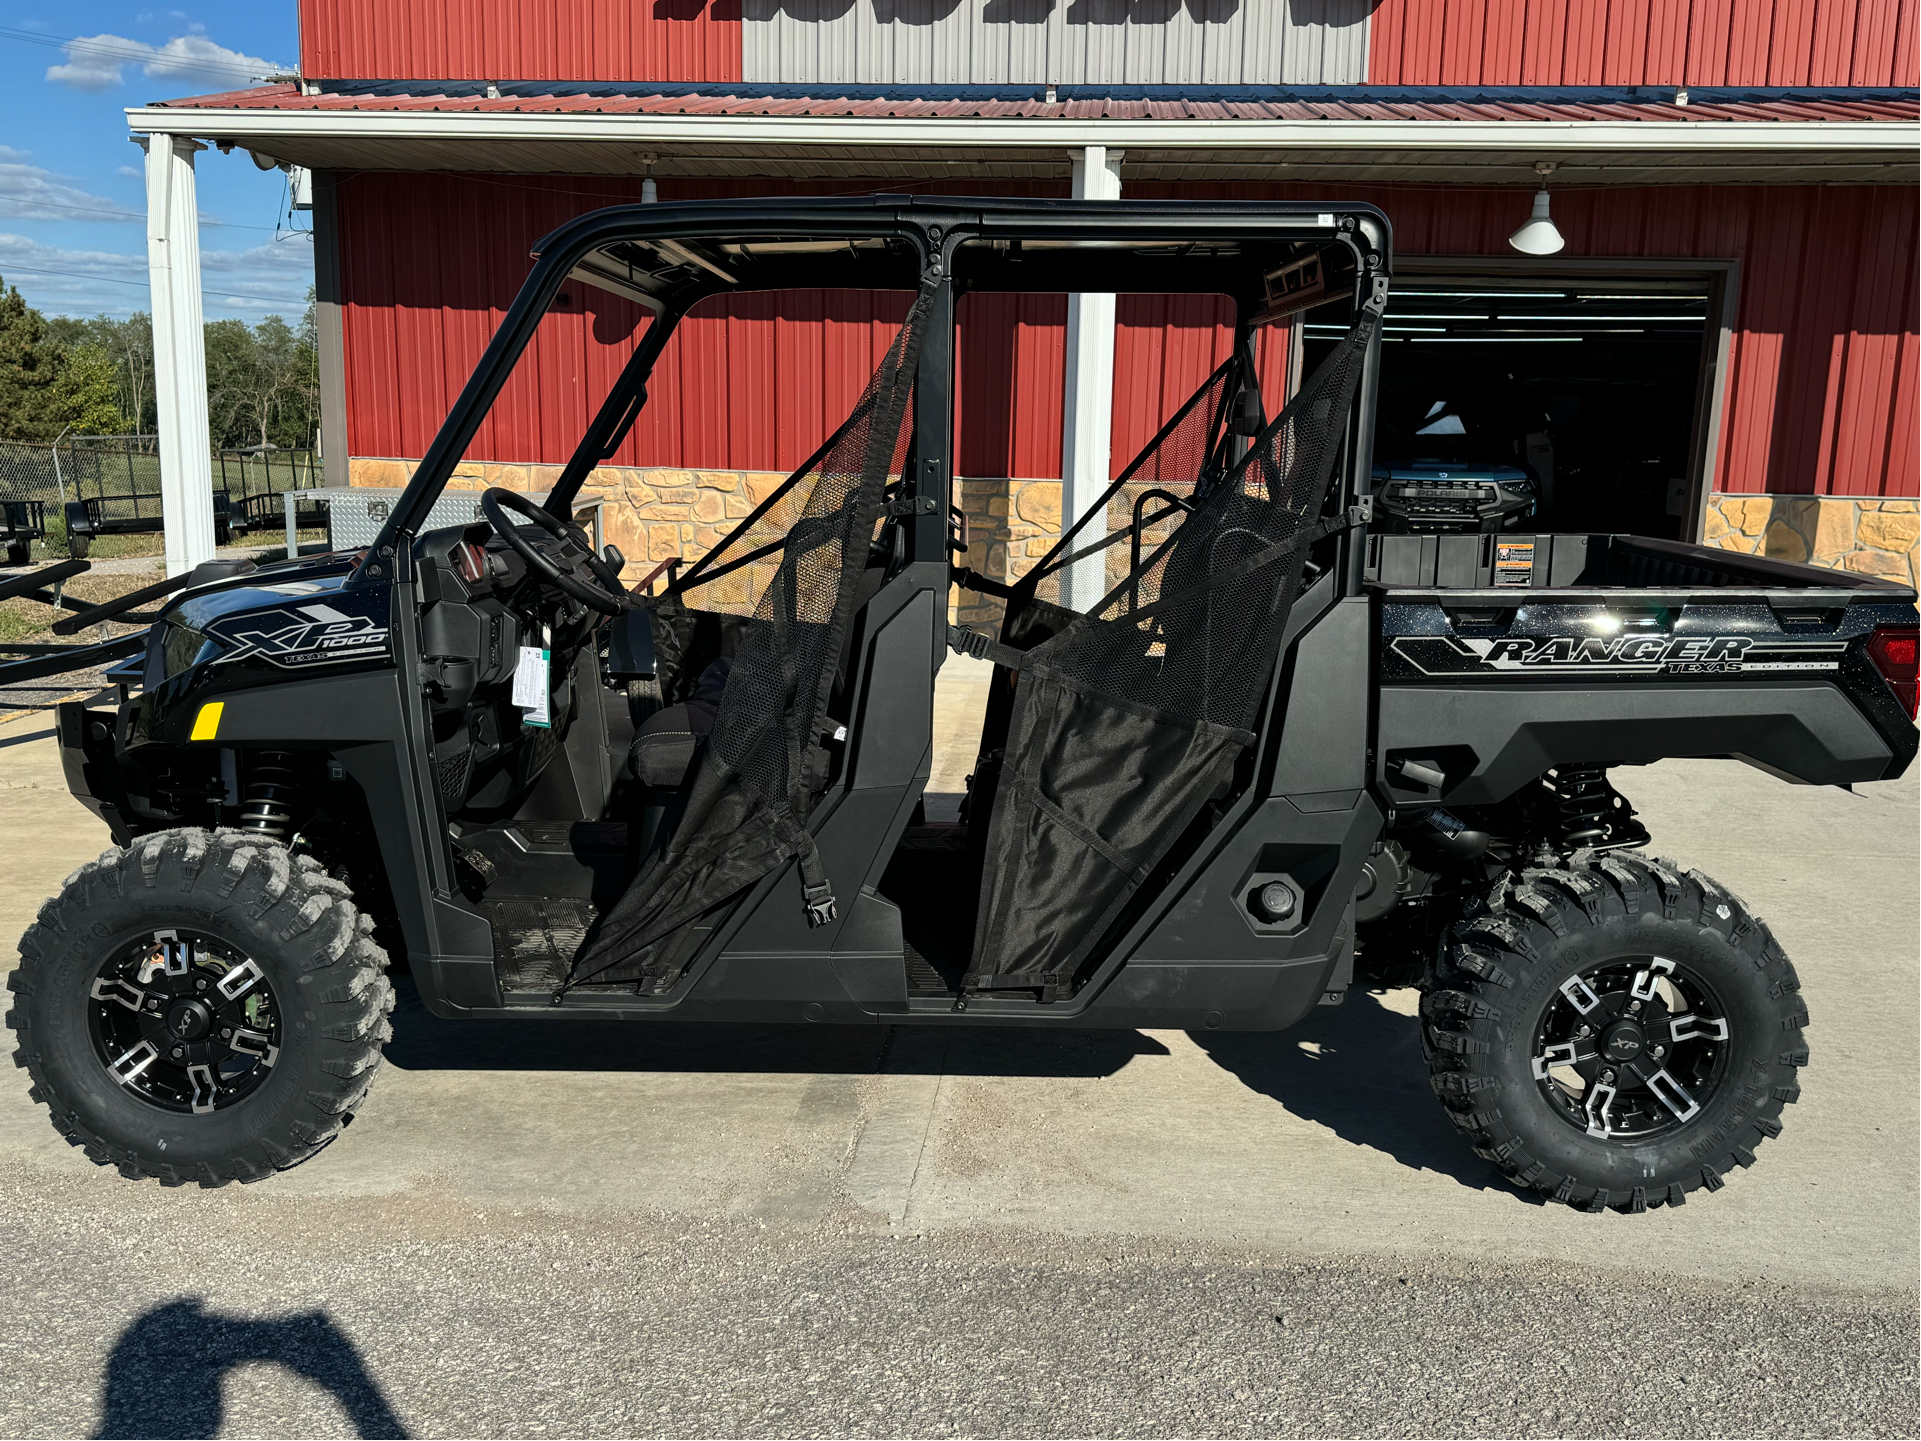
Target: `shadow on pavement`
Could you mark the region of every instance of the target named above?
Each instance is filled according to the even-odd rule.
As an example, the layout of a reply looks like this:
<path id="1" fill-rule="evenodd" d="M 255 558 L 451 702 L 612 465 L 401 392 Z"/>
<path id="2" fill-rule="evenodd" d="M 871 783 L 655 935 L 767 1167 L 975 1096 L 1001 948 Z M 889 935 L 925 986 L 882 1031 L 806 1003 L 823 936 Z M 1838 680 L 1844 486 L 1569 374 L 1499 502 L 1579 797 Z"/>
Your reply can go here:
<path id="1" fill-rule="evenodd" d="M 307 1312 L 264 1322 L 207 1313 L 201 1300 L 188 1298 L 155 1306 L 132 1322 L 118 1339 L 106 1365 L 100 1437 L 216 1437 L 224 1423 L 222 1381 L 229 1370 L 254 1361 L 276 1363 L 324 1388 L 337 1399 L 360 1437 L 405 1437 L 407 1433 L 351 1342 L 324 1312 Z"/>
<path id="2" fill-rule="evenodd" d="M 397 1002 L 385 1059 L 404 1070 L 634 1071 L 827 1074 L 928 1074 L 1089 1078 L 1114 1074 L 1136 1056 L 1168 1054 L 1161 1042 L 1134 1031 L 1044 1031 L 1014 1028 L 939 1032 L 940 1046 L 921 1043 L 922 1031 L 881 1025 L 856 1026 L 548 1020 L 442 1021 L 426 1011 L 408 977 L 395 976 Z"/>
<path id="3" fill-rule="evenodd" d="M 1416 1019 L 1387 1007 L 1376 993 L 1352 988 L 1343 1006 L 1318 1008 L 1296 1027 L 1281 1033 L 1190 1033 L 1197 1046 L 1250 1089 L 1280 1102 L 1290 1114 L 1325 1126 L 1347 1141 L 1382 1152 L 1406 1166 L 1442 1173 L 1469 1187 L 1505 1193 L 1537 1205 L 1541 1198 L 1508 1186 L 1489 1163 L 1476 1156 L 1448 1118 L 1428 1084 Z"/>

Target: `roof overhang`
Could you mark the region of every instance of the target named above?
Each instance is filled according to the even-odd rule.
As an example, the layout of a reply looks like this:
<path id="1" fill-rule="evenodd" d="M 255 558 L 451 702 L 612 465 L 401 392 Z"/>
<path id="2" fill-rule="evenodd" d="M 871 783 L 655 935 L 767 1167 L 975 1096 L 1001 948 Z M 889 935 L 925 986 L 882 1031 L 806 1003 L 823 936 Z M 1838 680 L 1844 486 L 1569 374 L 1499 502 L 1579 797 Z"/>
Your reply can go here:
<path id="1" fill-rule="evenodd" d="M 1071 150 L 1097 145 L 1126 151 L 1126 175 L 1139 180 L 1297 180 L 1362 182 L 1533 183 L 1535 162 L 1554 161 L 1556 184 L 1767 183 L 1918 183 L 1917 132 L 1911 123 L 1857 120 L 1217 118 L 733 113 L 613 113 L 577 108 L 554 113 L 498 105 L 388 106 L 371 97 L 354 105 L 179 104 L 128 109 L 132 131 L 188 136 L 318 169 L 540 173 L 887 178 L 1064 178 Z"/>

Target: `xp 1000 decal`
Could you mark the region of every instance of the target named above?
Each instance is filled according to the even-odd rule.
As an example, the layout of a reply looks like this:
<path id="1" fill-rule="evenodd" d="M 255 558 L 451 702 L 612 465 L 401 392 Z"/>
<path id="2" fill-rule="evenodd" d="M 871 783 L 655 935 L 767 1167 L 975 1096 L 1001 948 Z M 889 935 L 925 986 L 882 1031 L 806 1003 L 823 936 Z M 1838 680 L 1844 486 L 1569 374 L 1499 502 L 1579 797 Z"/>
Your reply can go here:
<path id="1" fill-rule="evenodd" d="M 225 616 L 205 627 L 225 647 L 216 662 L 222 664 L 257 659 L 288 669 L 356 661 L 386 659 L 389 633 L 385 620 L 385 596 L 376 597 L 381 614 L 368 614 L 365 599 L 335 594 L 325 602 L 310 602 Z"/>
<path id="2" fill-rule="evenodd" d="M 1470 675 L 1718 675 L 1769 672 L 1835 671 L 1849 642 L 1830 638 L 1801 640 L 1772 636 L 1643 633 L 1612 636 L 1539 635 L 1479 638 L 1448 636 L 1396 636 L 1391 642 L 1392 651 L 1424 675 L 1451 677 Z"/>

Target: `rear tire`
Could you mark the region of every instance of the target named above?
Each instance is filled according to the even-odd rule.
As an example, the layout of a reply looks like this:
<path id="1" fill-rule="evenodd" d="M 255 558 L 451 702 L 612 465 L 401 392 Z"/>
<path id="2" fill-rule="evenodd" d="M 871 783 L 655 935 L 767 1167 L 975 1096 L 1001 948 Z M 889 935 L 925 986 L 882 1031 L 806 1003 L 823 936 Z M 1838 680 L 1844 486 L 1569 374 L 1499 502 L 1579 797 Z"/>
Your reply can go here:
<path id="1" fill-rule="evenodd" d="M 1615 853 L 1563 869 L 1532 871 L 1496 892 L 1488 915 L 1454 926 L 1421 1007 L 1433 1089 L 1476 1150 L 1512 1181 L 1579 1209 L 1636 1211 L 1683 1202 L 1689 1190 L 1719 1189 L 1727 1172 L 1754 1164 L 1756 1147 L 1779 1133 L 1782 1108 L 1799 1097 L 1798 1069 L 1807 1063 L 1806 1013 L 1793 967 L 1768 930 L 1736 897 L 1699 872 L 1682 873 L 1672 863 Z"/>
<path id="2" fill-rule="evenodd" d="M 377 1071 L 393 1005 L 386 960 L 344 884 L 327 876 L 319 861 L 247 832 L 186 829 L 148 835 L 79 869 L 20 940 L 21 964 L 7 982 L 18 998 L 5 1019 L 18 1037 L 14 1060 L 30 1072 L 32 1098 L 48 1107 L 54 1128 L 98 1164 L 116 1166 L 125 1177 L 212 1186 L 257 1180 L 300 1163 L 332 1141 L 362 1101 Z M 185 1016 L 181 1048 L 152 1023 L 170 1007 Z M 163 936 L 197 939 L 169 951 L 179 964 L 162 966 Z M 234 1018 L 249 996 L 258 996 L 247 1021 Z M 242 1040 L 221 1043 L 237 1026 Z"/>

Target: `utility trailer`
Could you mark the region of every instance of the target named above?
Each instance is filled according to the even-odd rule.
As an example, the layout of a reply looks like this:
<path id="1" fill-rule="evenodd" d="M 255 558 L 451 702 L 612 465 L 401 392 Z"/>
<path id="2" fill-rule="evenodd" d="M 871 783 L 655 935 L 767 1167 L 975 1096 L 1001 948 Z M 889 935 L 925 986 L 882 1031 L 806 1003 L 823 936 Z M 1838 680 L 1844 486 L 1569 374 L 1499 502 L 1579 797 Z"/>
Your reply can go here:
<path id="1" fill-rule="evenodd" d="M 123 515 L 110 512 L 108 507 L 119 497 L 88 497 L 64 503 L 64 511 L 69 555 L 76 559 L 87 557 L 95 538 L 119 535 L 160 533 L 164 528 L 164 518 L 160 513 Z M 236 529 L 244 531 L 248 524 L 245 512 L 235 508 L 226 489 L 214 489 L 212 499 L 216 545 L 226 545 L 232 541 Z"/>
<path id="2" fill-rule="evenodd" d="M 1379 533 L 1368 484 L 1381 317 L 1393 276 L 1388 218 L 1368 205 L 1026 201 L 877 197 L 629 206 L 588 214 L 542 240 L 524 287 L 402 496 L 367 547 L 196 583 L 165 607 L 125 705 L 63 707 L 58 728 L 72 790 L 106 822 L 115 845 L 40 911 L 13 980 L 18 1054 L 60 1132 L 123 1174 L 213 1185 L 268 1176 L 324 1147 L 367 1094 L 388 1029 L 390 955 L 440 1018 L 625 1019 L 643 1048 L 651 1025 L 716 1021 L 967 1027 L 1135 1027 L 1280 1031 L 1360 982 L 1417 985 L 1434 1091 L 1471 1144 L 1514 1183 L 1587 1210 L 1672 1205 L 1750 1161 L 1797 1093 L 1806 1016 L 1792 966 L 1762 921 L 1710 877 L 1639 853 L 1649 839 L 1609 772 L 1669 756 L 1737 756 L 1799 783 L 1846 784 L 1900 776 L 1915 755 L 1915 592 L 1859 577 L 1624 536 Z M 985 576 L 956 563 L 953 392 L 956 299 L 990 291 L 1225 294 L 1237 318 L 1230 352 L 1089 511 L 1023 576 Z M 682 317 L 708 297 L 778 289 L 891 291 L 900 325 L 844 424 L 709 551 L 641 572 L 574 522 L 583 483 L 621 448 Z M 550 494 L 485 491 L 478 522 L 432 527 L 427 517 L 564 285 L 594 292 L 606 333 L 638 334 Z M 935 678 L 954 651 L 994 663 L 961 820 L 928 820 Z M 1346 332 L 1291 397 L 1262 395 L 1254 349 L 1261 328 L 1301 311 Z M 948 623 L 955 585 L 1002 603 L 993 633 Z"/>

